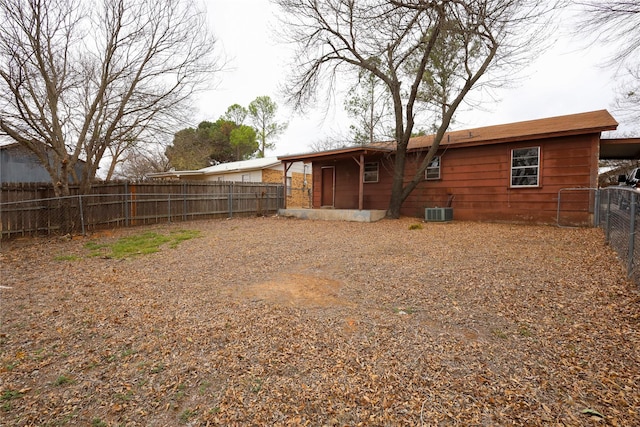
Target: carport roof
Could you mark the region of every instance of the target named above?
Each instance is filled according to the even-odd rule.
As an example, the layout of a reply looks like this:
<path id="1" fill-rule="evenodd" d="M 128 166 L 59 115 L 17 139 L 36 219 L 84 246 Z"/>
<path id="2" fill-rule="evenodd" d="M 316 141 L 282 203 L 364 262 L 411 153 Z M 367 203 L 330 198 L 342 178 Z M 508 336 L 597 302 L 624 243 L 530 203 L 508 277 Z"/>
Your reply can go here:
<path id="1" fill-rule="evenodd" d="M 625 160 L 640 159 L 640 138 L 614 138 L 610 139 L 601 139 L 600 144 L 600 160 Z"/>

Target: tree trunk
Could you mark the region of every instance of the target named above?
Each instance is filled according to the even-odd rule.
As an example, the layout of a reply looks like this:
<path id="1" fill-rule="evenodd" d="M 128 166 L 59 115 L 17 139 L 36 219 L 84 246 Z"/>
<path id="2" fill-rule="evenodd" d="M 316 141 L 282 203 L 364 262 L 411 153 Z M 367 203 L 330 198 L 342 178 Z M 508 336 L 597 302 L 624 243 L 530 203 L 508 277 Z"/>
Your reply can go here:
<path id="1" fill-rule="evenodd" d="M 68 167 L 69 163 L 67 158 L 62 163 L 60 171 L 60 175 L 58 181 L 54 183 L 54 192 L 58 199 L 56 201 L 56 208 L 58 212 L 59 228 L 59 232 L 64 235 L 73 232 L 73 219 L 71 211 L 71 202 L 69 184 L 69 171 Z"/>
<path id="2" fill-rule="evenodd" d="M 106 177 L 105 176 L 105 181 L 109 182 L 110 181 L 114 178 L 113 177 L 117 163 L 116 161 L 112 161 L 109 166 Z"/>
<path id="3" fill-rule="evenodd" d="M 391 196 L 387 213 L 387 218 L 398 219 L 400 216 L 400 212 L 403 201 L 404 203 L 403 190 L 404 174 L 406 159 L 406 144 L 398 144 L 394 165 L 394 172 L 393 176 Z"/>

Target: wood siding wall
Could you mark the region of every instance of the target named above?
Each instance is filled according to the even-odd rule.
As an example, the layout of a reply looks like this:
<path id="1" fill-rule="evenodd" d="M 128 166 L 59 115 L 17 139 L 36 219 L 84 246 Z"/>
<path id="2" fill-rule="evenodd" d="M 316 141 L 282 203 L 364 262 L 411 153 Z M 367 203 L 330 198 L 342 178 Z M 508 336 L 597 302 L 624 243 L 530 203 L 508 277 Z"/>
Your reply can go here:
<path id="1" fill-rule="evenodd" d="M 360 167 L 356 161 L 357 159 L 350 158 L 348 159 L 324 162 L 314 162 L 312 170 L 313 176 L 313 208 L 321 208 L 322 184 L 321 169 L 324 167 L 335 167 L 335 194 L 334 209 L 358 209 L 359 204 L 358 196 Z M 364 183 L 364 209 L 377 209 L 386 210 L 388 206 L 392 181 L 392 160 L 378 156 L 365 158 L 365 162 L 380 162 L 378 183 Z"/>
<path id="2" fill-rule="evenodd" d="M 441 160 L 440 180 L 422 181 L 402 206 L 401 215 L 423 217 L 425 207 L 445 207 L 449 198 L 453 196 L 454 219 L 463 220 L 518 222 L 525 223 L 552 223 L 556 221 L 559 191 L 564 188 L 597 187 L 597 182 L 599 134 L 585 135 L 479 146 L 464 148 L 451 148 L 440 150 Z M 331 162 L 317 162 L 313 164 L 314 182 L 319 183 L 318 173 L 321 167 L 331 165 L 336 167 L 336 209 L 358 209 L 358 166 L 354 159 Z M 511 149 L 540 146 L 540 186 L 533 188 L 511 188 L 510 183 Z M 393 158 L 377 157 L 364 160 L 380 162 L 379 183 L 364 184 L 364 209 L 387 209 L 390 197 L 393 165 Z M 572 195 L 571 200 L 563 201 L 563 209 L 568 210 L 574 225 L 586 225 L 591 223 L 593 204 L 587 191 L 581 196 Z M 405 177 L 413 176 L 424 153 L 408 155 Z M 321 188 L 314 184 L 313 207 L 320 207 Z"/>

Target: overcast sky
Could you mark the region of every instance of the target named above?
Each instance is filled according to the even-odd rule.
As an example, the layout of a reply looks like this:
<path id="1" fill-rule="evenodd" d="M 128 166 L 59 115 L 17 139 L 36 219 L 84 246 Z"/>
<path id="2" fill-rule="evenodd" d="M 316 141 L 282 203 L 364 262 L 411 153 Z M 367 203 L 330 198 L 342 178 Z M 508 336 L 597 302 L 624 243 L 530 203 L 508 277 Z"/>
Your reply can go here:
<path id="1" fill-rule="evenodd" d="M 228 106 L 237 103 L 246 107 L 256 96 L 269 95 L 279 106 L 279 121 L 289 121 L 289 128 L 276 143 L 276 148 L 266 155 L 296 154 L 310 151 L 309 144 L 329 137 L 347 134 L 349 123 L 344 114 L 341 102 L 326 118 L 321 107 L 304 118 L 290 111 L 279 94 L 279 85 L 286 79 L 290 58 L 288 48 L 278 43 L 273 34 L 277 10 L 268 0 L 205 0 L 208 10 L 212 29 L 217 39 L 217 48 L 228 58 L 227 71 L 219 74 L 216 88 L 203 95 L 199 101 L 200 113 L 198 120 L 215 120 L 225 113 Z M 498 91 L 499 100 L 483 105 L 488 111 L 465 111 L 457 116 L 456 128 L 461 129 L 500 124 L 603 109 L 611 111 L 615 95 L 616 81 L 612 71 L 602 67 L 602 57 L 608 53 L 604 48 L 589 48 L 574 39 L 557 34 L 559 38 L 554 47 L 529 66 L 523 79 L 515 87 Z M 631 129 L 618 117 L 621 132 Z"/>

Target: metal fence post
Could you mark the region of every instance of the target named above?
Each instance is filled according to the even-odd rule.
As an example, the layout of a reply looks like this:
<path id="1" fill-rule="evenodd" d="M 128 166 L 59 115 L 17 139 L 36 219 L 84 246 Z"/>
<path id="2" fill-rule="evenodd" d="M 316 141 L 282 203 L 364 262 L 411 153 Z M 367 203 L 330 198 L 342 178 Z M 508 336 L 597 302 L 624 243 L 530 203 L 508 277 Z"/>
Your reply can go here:
<path id="1" fill-rule="evenodd" d="M 605 241 L 608 245 L 610 243 L 611 221 L 611 196 L 612 192 L 611 191 L 607 191 L 607 206 L 606 210 L 607 216 L 606 215 L 605 237 Z"/>
<path id="2" fill-rule="evenodd" d="M 594 210 L 594 226 L 597 227 L 600 225 L 600 191 L 599 189 L 595 189 L 594 198 L 595 209 Z"/>
<path id="3" fill-rule="evenodd" d="M 558 198 L 557 209 L 556 222 L 559 227 L 561 226 L 561 221 L 560 217 L 561 209 L 561 201 L 562 191 L 566 189 L 560 189 L 558 192 Z"/>
<path id="4" fill-rule="evenodd" d="M 632 274 L 633 266 L 634 242 L 635 240 L 635 225 L 636 205 L 637 193 L 633 191 L 630 198 L 629 238 L 628 253 L 628 261 L 627 272 L 629 278 Z"/>

